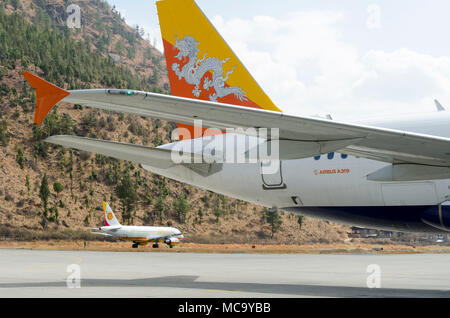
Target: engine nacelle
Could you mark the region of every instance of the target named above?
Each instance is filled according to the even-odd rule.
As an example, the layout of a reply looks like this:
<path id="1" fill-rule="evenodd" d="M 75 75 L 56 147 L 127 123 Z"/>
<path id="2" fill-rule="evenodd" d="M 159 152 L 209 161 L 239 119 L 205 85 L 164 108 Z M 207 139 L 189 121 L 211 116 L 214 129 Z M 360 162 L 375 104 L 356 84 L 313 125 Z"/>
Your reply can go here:
<path id="1" fill-rule="evenodd" d="M 441 230 L 450 232 L 450 205 L 437 205 L 439 206 L 434 206 L 427 209 L 424 213 L 422 217 L 422 221 L 427 224 Z"/>
<path id="2" fill-rule="evenodd" d="M 180 241 L 179 240 L 178 238 L 169 238 L 171 239 L 166 239 L 164 242 L 164 243 L 169 245 L 170 246 L 174 246 L 178 245 Z"/>

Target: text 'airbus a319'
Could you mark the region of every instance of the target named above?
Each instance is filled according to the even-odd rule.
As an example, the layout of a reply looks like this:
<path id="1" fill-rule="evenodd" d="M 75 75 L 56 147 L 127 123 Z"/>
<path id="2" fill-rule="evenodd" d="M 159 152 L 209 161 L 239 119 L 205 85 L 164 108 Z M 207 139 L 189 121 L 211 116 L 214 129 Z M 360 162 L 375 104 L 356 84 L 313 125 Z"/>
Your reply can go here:
<path id="1" fill-rule="evenodd" d="M 450 208 L 447 202 L 450 198 L 450 113 L 445 111 L 411 116 L 396 116 L 385 120 L 351 123 L 311 117 L 292 116 L 282 113 L 260 87 L 193 0 L 165 0 L 156 2 L 163 40 L 172 96 L 137 91 L 116 89 L 97 89 L 65 91 L 30 73 L 23 74 L 37 93 L 35 123 L 40 124 L 55 104 L 60 101 L 111 111 L 161 119 L 178 123 L 177 141 L 155 148 L 145 146 L 70 136 L 51 136 L 46 142 L 139 163 L 145 170 L 204 189 L 271 208 L 279 209 L 293 213 L 364 227 L 398 231 L 425 232 L 450 232 Z"/>

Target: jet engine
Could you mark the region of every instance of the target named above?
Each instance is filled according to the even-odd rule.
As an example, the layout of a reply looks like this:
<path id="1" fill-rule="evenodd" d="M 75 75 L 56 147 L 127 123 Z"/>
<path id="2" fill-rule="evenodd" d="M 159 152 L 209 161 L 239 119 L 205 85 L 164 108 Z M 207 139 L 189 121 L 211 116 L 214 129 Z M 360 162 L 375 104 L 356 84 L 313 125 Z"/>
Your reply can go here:
<path id="1" fill-rule="evenodd" d="M 450 205 L 441 204 L 441 205 L 430 207 L 425 211 L 422 217 L 422 221 L 427 224 L 443 231 L 450 231 Z"/>
<path id="2" fill-rule="evenodd" d="M 163 242 L 166 244 L 170 246 L 171 248 L 179 244 L 179 239 L 177 238 L 169 238 L 171 239 L 167 239 Z"/>

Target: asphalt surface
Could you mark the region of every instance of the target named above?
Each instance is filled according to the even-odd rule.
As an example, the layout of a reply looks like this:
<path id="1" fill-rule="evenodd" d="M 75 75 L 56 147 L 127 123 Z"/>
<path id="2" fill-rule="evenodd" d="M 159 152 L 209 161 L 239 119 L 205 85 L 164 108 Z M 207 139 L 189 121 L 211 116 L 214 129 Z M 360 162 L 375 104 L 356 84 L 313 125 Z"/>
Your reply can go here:
<path id="1" fill-rule="evenodd" d="M 240 297 L 262 298 L 279 297 L 450 297 L 450 255 L 443 254 L 389 255 L 287 255 L 239 254 L 151 253 L 127 253 L 105 252 L 20 250 L 2 249 L 0 253 L 0 297 L 157 297 L 170 298 L 225 297 L 229 298 Z M 368 280 L 372 287 L 379 282 L 382 288 L 367 288 Z M 76 280 L 79 268 L 80 281 Z M 79 288 L 68 288 L 68 281 L 70 286 Z"/>

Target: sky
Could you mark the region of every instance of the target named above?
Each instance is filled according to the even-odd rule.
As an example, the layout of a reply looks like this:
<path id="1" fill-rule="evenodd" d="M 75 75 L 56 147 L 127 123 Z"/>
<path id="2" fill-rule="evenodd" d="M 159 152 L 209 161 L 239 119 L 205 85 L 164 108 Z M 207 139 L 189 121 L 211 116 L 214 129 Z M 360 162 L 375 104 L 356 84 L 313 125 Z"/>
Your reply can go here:
<path id="1" fill-rule="evenodd" d="M 244 0 L 196 0 L 199 5 L 263 89 L 281 110 L 287 113 L 297 115 L 331 115 L 336 119 L 347 120 L 361 118 L 436 111 L 434 98 L 450 109 L 450 44 L 447 34 L 450 29 L 450 1 L 446 0 L 381 0 L 375 1 L 357 0 Z M 122 15 L 130 26 L 138 25 L 146 30 L 148 38 L 162 51 L 162 43 L 154 0 L 108 0 Z"/>

